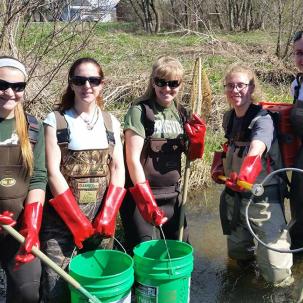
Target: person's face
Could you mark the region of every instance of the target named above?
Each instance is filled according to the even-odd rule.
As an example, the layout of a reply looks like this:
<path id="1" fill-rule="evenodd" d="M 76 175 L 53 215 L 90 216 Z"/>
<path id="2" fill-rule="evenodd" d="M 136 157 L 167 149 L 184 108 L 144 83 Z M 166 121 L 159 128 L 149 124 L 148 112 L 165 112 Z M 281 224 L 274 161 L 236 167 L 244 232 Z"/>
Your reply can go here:
<path id="1" fill-rule="evenodd" d="M 294 59 L 296 66 L 299 70 L 301 72 L 303 72 L 303 37 L 295 42 L 293 47 Z"/>
<path id="2" fill-rule="evenodd" d="M 96 102 L 96 98 L 100 95 L 103 88 L 103 80 L 98 84 L 91 82 L 87 80 L 82 83 L 81 82 L 76 84 L 71 81 L 71 87 L 75 94 L 75 103 L 86 104 L 86 105 L 91 104 Z M 100 78 L 99 71 L 98 67 L 92 63 L 83 63 L 76 67 L 73 77 L 83 77 L 87 78 L 91 77 L 96 78 Z"/>
<path id="3" fill-rule="evenodd" d="M 153 86 L 155 90 L 156 97 L 156 101 L 162 106 L 165 107 L 169 107 L 174 99 L 177 95 L 180 89 L 181 85 L 181 79 L 173 78 L 170 77 L 168 78 L 155 77 L 153 80 Z"/>
<path id="4" fill-rule="evenodd" d="M 247 74 L 242 72 L 236 72 L 238 73 L 233 73 L 227 76 L 224 87 L 225 93 L 226 96 L 229 103 L 235 108 L 248 108 L 248 107 L 252 100 L 251 101 L 251 96 L 254 90 L 254 86 L 250 84 L 249 85 L 250 80 Z"/>
<path id="5" fill-rule="evenodd" d="M 24 90 L 18 91 L 20 89 L 9 86 L 10 84 L 19 83 L 25 82 L 25 77 L 23 73 L 19 70 L 14 68 L 4 67 L 0 67 L 0 82 L 5 80 L 0 87 L 1 89 L 2 85 L 8 85 L 8 88 L 0 90 L 0 116 L 2 117 L 13 116 L 14 110 L 19 102 L 23 101 Z M 7 83 L 4 82 L 9 82 Z"/>

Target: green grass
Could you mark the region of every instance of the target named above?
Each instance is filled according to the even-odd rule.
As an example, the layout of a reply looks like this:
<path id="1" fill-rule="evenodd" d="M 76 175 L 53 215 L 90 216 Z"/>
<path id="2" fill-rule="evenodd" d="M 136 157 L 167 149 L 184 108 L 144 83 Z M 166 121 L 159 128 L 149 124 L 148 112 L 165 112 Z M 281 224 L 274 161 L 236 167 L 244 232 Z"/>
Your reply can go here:
<path id="1" fill-rule="evenodd" d="M 138 29 L 135 23 L 101 23 L 96 25 L 93 36 L 84 48 L 78 52 L 70 59 L 70 63 L 76 58 L 84 56 L 91 56 L 98 60 L 104 68 L 106 78 L 105 91 L 107 95 L 119 87 L 128 85 L 131 90 L 129 94 L 117 102 L 108 103 L 107 108 L 115 114 L 123 124 L 123 116 L 129 103 L 145 89 L 145 82 L 149 75 L 152 64 L 156 58 L 162 55 L 170 55 L 179 59 L 183 64 L 185 71 L 185 84 L 184 95 L 189 96 L 192 76 L 192 70 L 196 57 L 201 56 L 203 65 L 207 72 L 213 93 L 214 103 L 223 102 L 222 78 L 228 65 L 238 60 L 249 64 L 259 73 L 265 100 L 277 102 L 292 102 L 289 93 L 290 80 L 288 83 L 289 75 L 295 71 L 290 71 L 285 67 L 285 63 L 274 57 L 276 35 L 271 33 L 260 31 L 245 33 L 226 34 L 218 33 L 211 36 L 193 34 L 193 35 L 172 34 L 162 33 L 158 35 L 147 35 Z M 43 48 L 38 47 L 40 40 L 46 45 L 45 38 L 52 30 L 53 23 L 32 23 L 24 38 L 18 40 L 17 46 L 23 54 L 31 50 L 31 57 L 42 54 Z M 49 52 L 47 57 L 43 59 L 41 68 L 36 73 L 47 70 L 55 65 L 67 48 L 71 49 L 79 44 L 83 38 L 84 31 L 89 25 L 85 23 L 77 23 L 77 33 L 72 41 L 62 42 L 61 46 L 56 47 Z M 220 149 L 220 145 L 224 142 L 222 130 L 214 131 L 214 125 L 212 121 L 208 126 L 204 160 L 202 165 L 210 165 L 213 152 Z M 65 80 L 68 64 L 63 69 L 54 79 L 48 90 L 51 92 L 53 87 L 59 88 Z M 57 43 L 63 41 L 71 35 L 70 31 L 66 29 L 56 39 Z M 141 90 L 137 88 L 133 89 L 132 84 L 140 81 Z M 59 99 L 59 94 L 46 101 L 51 102 Z M 66 24 L 62 23 L 57 26 L 63 26 Z M 291 62 L 287 66 L 294 66 Z"/>

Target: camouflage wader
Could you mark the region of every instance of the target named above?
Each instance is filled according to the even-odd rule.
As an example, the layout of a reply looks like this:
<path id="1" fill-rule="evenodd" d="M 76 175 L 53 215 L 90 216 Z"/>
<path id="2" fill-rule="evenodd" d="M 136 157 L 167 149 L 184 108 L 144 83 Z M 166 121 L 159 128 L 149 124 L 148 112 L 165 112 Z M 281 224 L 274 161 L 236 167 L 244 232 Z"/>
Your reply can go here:
<path id="1" fill-rule="evenodd" d="M 105 192 L 108 185 L 109 167 L 110 157 L 108 149 L 103 150 L 73 151 L 69 150 L 63 155 L 62 159 L 61 170 L 78 203 L 80 208 L 87 217 L 92 221 L 98 212 Z M 44 213 L 43 224 L 41 234 L 41 249 L 57 264 L 62 268 L 66 270 L 71 258 L 78 253 L 75 246 L 72 234 L 65 224 L 50 205 L 46 204 Z M 67 283 L 57 274 L 45 265 L 42 282 L 43 302 L 47 302 L 66 303 L 70 302 L 70 295 Z M 104 238 L 100 235 L 95 235 L 83 243 L 85 247 L 79 253 L 100 248 L 112 249 L 113 244 L 112 238 Z"/>

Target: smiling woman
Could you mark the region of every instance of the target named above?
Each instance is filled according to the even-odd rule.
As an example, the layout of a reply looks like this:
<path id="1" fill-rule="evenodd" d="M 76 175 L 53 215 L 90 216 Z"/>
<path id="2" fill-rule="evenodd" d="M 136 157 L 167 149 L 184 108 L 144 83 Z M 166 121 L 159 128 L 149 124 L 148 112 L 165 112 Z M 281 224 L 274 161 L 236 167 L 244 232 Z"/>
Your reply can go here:
<path id="1" fill-rule="evenodd" d="M 161 225 L 167 239 L 178 239 L 178 232 L 180 211 L 179 202 L 181 171 L 181 157 L 183 152 L 187 152 L 191 160 L 201 158 L 203 154 L 205 129 L 205 123 L 197 116 L 189 117 L 184 107 L 180 105 L 177 99 L 182 83 L 184 71 L 180 62 L 176 59 L 168 56 L 158 58 L 153 66 L 147 89 L 144 95 L 137 100 L 129 110 L 125 118 L 125 153 L 128 173 L 127 174 L 126 183 L 129 189 L 120 211 L 128 248 L 130 253 L 135 245 L 141 242 L 156 238 L 155 228 Z M 184 235 L 184 241 L 188 241 L 188 230 L 186 227 Z M 189 143 L 189 151 L 185 142 Z"/>
<path id="2" fill-rule="evenodd" d="M 102 68 L 97 61 L 91 58 L 82 58 L 75 61 L 70 68 L 68 78 L 68 85 L 56 110 L 48 115 L 45 120 L 46 154 L 49 180 L 48 187 L 48 202 L 46 206 L 41 234 L 42 248 L 48 256 L 64 269 L 68 266 L 70 259 L 75 252 L 75 247 L 86 250 L 101 248 L 111 248 L 115 231 L 116 216 L 125 193 L 124 184 L 124 166 L 122 146 L 120 135 L 120 125 L 117 119 L 103 110 L 102 92 L 104 83 L 104 76 Z M 50 269 L 45 268 L 43 272 L 43 301 L 50 303 L 70 302 L 70 293 L 66 282 Z"/>
<path id="3" fill-rule="evenodd" d="M 40 261 L 30 253 L 33 245 L 39 247 L 39 232 L 41 224 L 43 205 L 44 201 L 46 180 L 44 135 L 42 125 L 32 116 L 23 112 L 23 99 L 27 75 L 24 65 L 15 58 L 7 57 L 0 57 L 0 152 L 1 156 L 0 165 L 0 213 L 0 223 L 12 225 L 17 224 L 20 233 L 26 238 L 25 246 L 21 245 L 9 235 L 0 232 L 0 262 L 7 275 L 7 295 L 6 302 L 38 302 L 41 271 Z M 19 265 L 16 269 L 15 265 L 16 260 Z"/>
<path id="4" fill-rule="evenodd" d="M 247 266 L 256 259 L 260 271 L 265 280 L 278 286 L 285 283 L 285 285 L 294 281 L 291 276 L 292 254 L 281 254 L 270 250 L 260 245 L 256 247 L 252 236 L 249 232 L 245 222 L 244 211 L 251 194 L 242 187 L 239 181 L 244 181 L 251 184 L 261 183 L 266 176 L 274 170 L 282 167 L 281 157 L 276 134 L 271 116 L 259 105 L 255 104 L 256 98 L 257 79 L 252 69 L 245 65 L 237 64 L 232 66 L 227 70 L 224 80 L 225 97 L 233 108 L 224 114 L 223 125 L 227 142 L 223 145 L 223 152 L 215 152 L 211 173 L 213 180 L 218 183 L 223 183 L 219 176 L 226 176 L 225 189 L 222 193 L 220 201 L 220 214 L 223 233 L 227 235 L 228 253 L 230 258 L 237 260 L 238 264 Z M 286 224 L 281 203 L 283 195 L 283 180 L 278 177 L 274 177 L 264 187 L 264 194 L 256 198 L 250 209 L 250 219 L 258 236 L 269 244 L 273 244 L 278 248 L 290 248 L 290 243 L 289 235 L 282 236 L 280 231 L 282 226 Z"/>

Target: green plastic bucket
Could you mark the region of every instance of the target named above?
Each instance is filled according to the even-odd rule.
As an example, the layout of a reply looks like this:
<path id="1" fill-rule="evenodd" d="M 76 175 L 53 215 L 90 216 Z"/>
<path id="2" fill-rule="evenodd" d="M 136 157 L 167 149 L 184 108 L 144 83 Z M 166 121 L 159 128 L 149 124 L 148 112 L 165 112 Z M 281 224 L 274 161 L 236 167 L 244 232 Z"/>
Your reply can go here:
<path id="1" fill-rule="evenodd" d="M 133 260 L 130 256 L 122 252 L 113 250 L 95 250 L 80 254 L 73 258 L 69 266 L 69 273 L 74 278 L 89 292 L 98 298 L 103 303 L 113 302 L 118 303 L 131 303 L 131 290 L 134 280 Z M 87 298 L 84 297 L 70 285 L 71 297 L 71 303 L 87 303 Z"/>
<path id="2" fill-rule="evenodd" d="M 136 303 L 186 303 L 190 301 L 190 280 L 193 267 L 193 248 L 188 244 L 183 242 L 172 240 L 166 240 L 170 256 L 169 260 L 167 249 L 164 240 L 152 240 L 137 245 L 134 249 L 135 290 Z"/>

